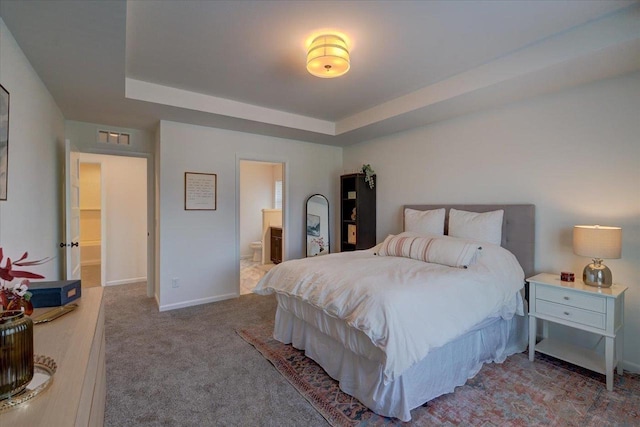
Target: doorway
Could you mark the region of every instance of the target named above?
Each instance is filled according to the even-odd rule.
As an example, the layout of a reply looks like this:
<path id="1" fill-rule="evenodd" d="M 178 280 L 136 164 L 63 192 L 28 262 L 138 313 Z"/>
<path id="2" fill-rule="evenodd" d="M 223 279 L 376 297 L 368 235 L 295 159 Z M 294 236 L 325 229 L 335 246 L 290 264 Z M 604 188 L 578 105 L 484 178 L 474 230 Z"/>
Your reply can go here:
<path id="1" fill-rule="evenodd" d="M 82 286 L 85 287 L 85 279 L 89 286 L 106 286 L 144 282 L 148 281 L 148 181 L 147 158 L 116 155 L 85 153 L 78 153 L 79 163 L 80 257 Z M 99 265 L 99 281 L 94 278 L 98 270 Z"/>
<path id="2" fill-rule="evenodd" d="M 255 160 L 239 160 L 239 234 L 238 238 L 240 253 L 240 286 L 240 295 L 251 293 L 258 281 L 277 263 L 282 262 L 284 228 L 283 213 L 285 209 L 283 193 L 284 187 L 284 163 Z"/>
<path id="3" fill-rule="evenodd" d="M 81 162 L 79 174 L 80 198 L 81 202 L 80 209 L 80 251 L 81 283 L 83 288 L 102 286 L 104 282 L 102 263 L 102 256 L 103 226 L 104 222 L 102 204 L 103 193 L 102 188 L 102 164 Z"/>

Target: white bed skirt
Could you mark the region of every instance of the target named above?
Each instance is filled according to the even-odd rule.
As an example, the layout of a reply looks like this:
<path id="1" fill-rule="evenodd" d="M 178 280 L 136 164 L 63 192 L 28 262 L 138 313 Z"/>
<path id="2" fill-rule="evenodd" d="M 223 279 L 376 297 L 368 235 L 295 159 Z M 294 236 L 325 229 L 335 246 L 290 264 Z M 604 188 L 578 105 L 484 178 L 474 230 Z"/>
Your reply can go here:
<path id="1" fill-rule="evenodd" d="M 356 348 L 349 349 L 326 333 L 340 327 L 337 319 L 326 316 L 322 323 L 324 332 L 301 319 L 310 315 L 299 304 L 295 299 L 279 294 L 274 333 L 274 338 L 286 344 L 292 344 L 295 348 L 304 350 L 306 355 L 320 364 L 331 377 L 339 381 L 340 388 L 348 394 L 355 397 L 376 413 L 406 421 L 411 419 L 411 410 L 440 395 L 452 392 L 456 386 L 460 386 L 477 374 L 484 363 L 493 362 L 502 363 L 507 356 L 526 350 L 528 331 L 528 323 L 522 315 L 509 320 L 498 318 L 489 319 L 473 330 L 444 346 L 433 350 L 421 361 L 404 372 L 400 377 L 384 385 L 382 367 L 379 361 L 381 356 L 369 348 L 362 354 Z M 354 331 L 349 328 L 345 326 L 345 334 L 353 335 Z"/>

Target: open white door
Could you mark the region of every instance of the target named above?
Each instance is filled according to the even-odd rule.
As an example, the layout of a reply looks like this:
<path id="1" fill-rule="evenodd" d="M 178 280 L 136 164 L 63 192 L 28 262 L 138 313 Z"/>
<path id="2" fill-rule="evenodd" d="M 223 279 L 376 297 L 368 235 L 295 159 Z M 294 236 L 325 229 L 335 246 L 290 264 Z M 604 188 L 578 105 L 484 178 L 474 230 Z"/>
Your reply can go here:
<path id="1" fill-rule="evenodd" d="M 78 150 L 73 146 L 69 140 L 66 140 L 65 147 L 65 242 L 60 243 L 65 249 L 66 280 L 78 280 L 81 276 L 79 239 L 80 241 L 80 187 L 79 180 L 80 162 Z"/>

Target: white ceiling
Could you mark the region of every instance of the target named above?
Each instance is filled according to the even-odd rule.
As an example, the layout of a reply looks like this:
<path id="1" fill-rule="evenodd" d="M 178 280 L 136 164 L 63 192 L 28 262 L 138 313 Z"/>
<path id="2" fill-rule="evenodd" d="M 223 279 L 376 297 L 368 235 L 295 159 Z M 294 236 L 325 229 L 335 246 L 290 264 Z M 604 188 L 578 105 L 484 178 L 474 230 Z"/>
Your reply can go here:
<path id="1" fill-rule="evenodd" d="M 159 120 L 170 120 L 338 145 L 349 144 L 570 86 L 640 69 L 640 3 L 636 1 L 162 1 L 79 1 L 37 1 L 1 0 L 0 15 L 68 119 L 124 127 L 154 129 Z M 351 47 L 351 71 L 338 79 L 319 79 L 305 71 L 305 43 L 310 36 L 328 28 L 345 34 Z"/>

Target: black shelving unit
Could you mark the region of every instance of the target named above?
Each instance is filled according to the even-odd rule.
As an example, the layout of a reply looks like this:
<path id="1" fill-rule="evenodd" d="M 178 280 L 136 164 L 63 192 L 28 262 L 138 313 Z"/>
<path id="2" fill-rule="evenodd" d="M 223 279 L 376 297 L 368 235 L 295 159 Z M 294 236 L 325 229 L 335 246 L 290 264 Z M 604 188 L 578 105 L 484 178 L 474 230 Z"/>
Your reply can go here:
<path id="1" fill-rule="evenodd" d="M 376 195 L 375 186 L 372 190 L 365 181 L 365 174 L 361 173 L 355 173 L 341 176 L 341 188 L 340 192 L 341 202 L 341 240 L 340 251 L 351 251 L 372 248 L 376 243 Z M 355 219 L 351 218 L 355 208 Z M 376 178 L 374 175 L 374 183 Z"/>

